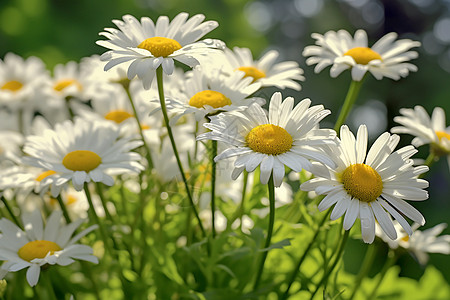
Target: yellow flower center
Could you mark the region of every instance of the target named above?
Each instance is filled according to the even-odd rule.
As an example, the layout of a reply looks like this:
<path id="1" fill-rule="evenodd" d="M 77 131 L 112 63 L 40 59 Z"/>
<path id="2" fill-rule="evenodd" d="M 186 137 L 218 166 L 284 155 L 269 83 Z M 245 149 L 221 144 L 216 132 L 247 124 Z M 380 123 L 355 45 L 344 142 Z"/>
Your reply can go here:
<path id="1" fill-rule="evenodd" d="M 253 77 L 254 79 L 253 81 L 266 77 L 266 74 L 262 71 L 256 68 L 251 66 L 247 67 L 243 66 L 245 67 L 239 67 L 237 70 L 245 72 L 245 76 L 243 77 Z"/>
<path id="2" fill-rule="evenodd" d="M 74 171 L 83 171 L 88 172 L 96 168 L 100 165 L 102 161 L 100 156 L 93 152 L 88 150 L 77 150 L 69 153 L 63 158 L 62 164 L 68 169 Z"/>
<path id="3" fill-rule="evenodd" d="M 444 138 L 450 141 L 450 134 L 446 132 L 442 131 L 436 131 L 436 134 L 440 142 L 441 140 L 442 142 L 443 137 Z"/>
<path id="4" fill-rule="evenodd" d="M 133 115 L 126 111 L 122 110 L 114 110 L 109 112 L 105 115 L 105 119 L 113 121 L 118 124 L 119 124 L 127 119 L 131 117 L 133 117 Z"/>
<path id="5" fill-rule="evenodd" d="M 357 64 L 366 65 L 371 61 L 374 60 L 382 60 L 382 57 L 378 53 L 367 47 L 356 47 L 349 50 L 345 53 L 344 52 L 344 56 L 350 56 L 354 59 Z"/>
<path id="6" fill-rule="evenodd" d="M 63 91 L 63 90 L 72 85 L 75 85 L 80 92 L 82 89 L 82 85 L 77 81 L 73 79 L 65 79 L 57 82 L 56 83 L 53 87 L 54 89 L 55 90 L 59 92 Z"/>
<path id="7" fill-rule="evenodd" d="M 380 175 L 371 167 L 365 164 L 353 164 L 346 168 L 342 174 L 341 179 L 345 189 L 349 195 L 361 201 L 369 203 L 374 201 L 381 195 L 383 188 L 383 183 Z"/>
<path id="8" fill-rule="evenodd" d="M 270 124 L 263 124 L 265 125 L 260 125 L 252 129 L 247 135 L 245 139 L 249 148 L 250 148 L 256 152 L 272 155 L 278 155 L 289 151 L 292 147 L 293 140 L 291 135 L 283 128 L 276 125 Z"/>
<path id="9" fill-rule="evenodd" d="M 37 176 L 35 180 L 39 182 L 41 181 L 47 177 L 56 173 L 56 172 L 52 170 L 47 170 L 49 171 L 46 171 Z"/>
<path id="10" fill-rule="evenodd" d="M 178 50 L 182 48 L 180 44 L 176 40 L 164 37 L 154 37 L 146 39 L 137 46 L 138 48 L 145 49 L 151 52 L 154 57 L 166 57 Z"/>
<path id="11" fill-rule="evenodd" d="M 405 242 L 408 242 L 410 238 L 409 237 L 408 235 L 405 236 L 400 239 Z"/>
<path id="12" fill-rule="evenodd" d="M 43 259 L 48 253 L 53 254 L 54 252 L 62 250 L 59 245 L 54 242 L 50 241 L 42 240 L 36 240 L 27 243 L 19 249 L 18 253 L 19 257 L 29 262 L 36 258 Z"/>
<path id="13" fill-rule="evenodd" d="M 20 90 L 23 86 L 24 85 L 20 82 L 15 80 L 13 80 L 5 83 L 1 88 L 3 90 L 9 90 L 13 92 L 16 92 Z"/>
<path id="14" fill-rule="evenodd" d="M 216 91 L 209 90 L 205 90 L 197 93 L 189 100 L 189 105 L 194 107 L 201 108 L 205 105 L 208 105 L 214 108 L 219 108 L 231 104 L 231 100 L 221 93 Z"/>
<path id="15" fill-rule="evenodd" d="M 152 128 L 148 125 L 146 124 L 141 124 L 140 126 L 142 130 L 147 130 Z"/>

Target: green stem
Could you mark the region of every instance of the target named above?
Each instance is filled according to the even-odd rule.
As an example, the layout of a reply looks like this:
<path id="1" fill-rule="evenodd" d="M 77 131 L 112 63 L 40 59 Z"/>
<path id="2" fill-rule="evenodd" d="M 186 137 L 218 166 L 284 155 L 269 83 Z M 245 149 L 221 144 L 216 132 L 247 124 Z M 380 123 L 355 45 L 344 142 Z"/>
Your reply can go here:
<path id="1" fill-rule="evenodd" d="M 246 192 L 247 188 L 248 180 L 249 173 L 245 170 L 243 172 L 243 185 L 241 199 L 240 207 L 239 211 L 240 227 L 240 228 L 242 232 L 243 224 L 243 216 L 245 212 L 245 204 Z"/>
<path id="2" fill-rule="evenodd" d="M 269 198 L 270 205 L 269 216 L 269 224 L 267 236 L 264 248 L 265 249 L 263 253 L 257 273 L 256 278 L 253 289 L 254 290 L 257 288 L 263 272 L 264 266 L 269 250 L 267 249 L 270 245 L 273 231 L 275 216 L 275 196 L 274 187 L 273 174 L 271 174 L 268 184 Z"/>
<path id="3" fill-rule="evenodd" d="M 157 68 L 156 73 L 158 89 L 161 107 L 162 112 L 165 123 L 171 143 L 177 162 L 177 164 L 183 180 L 187 195 L 189 199 L 191 207 L 198 222 L 201 231 L 204 237 L 206 237 L 206 233 L 193 200 L 192 194 L 190 190 L 182 164 L 177 149 L 174 138 L 173 133 L 169 124 L 169 120 L 166 107 L 163 86 L 163 71 L 161 66 Z"/>
<path id="4" fill-rule="evenodd" d="M 3 202 L 14 223 L 20 228 L 23 228 L 20 221 L 17 218 L 13 212 L 10 206 L 9 205 L 8 200 L 7 200 L 2 196 L 0 196 L 1 201 Z"/>
<path id="5" fill-rule="evenodd" d="M 128 85 L 123 85 L 129 99 L 137 124 L 140 136 L 141 136 L 146 153 L 146 158 L 148 162 L 148 170 L 152 170 L 153 166 L 153 162 L 151 156 L 151 151 L 147 143 L 143 133 L 142 126 L 139 116 L 133 101 L 132 96 L 130 92 L 129 87 Z"/>
<path id="6" fill-rule="evenodd" d="M 71 219 L 69 215 L 66 207 L 60 193 L 56 198 L 63 213 L 63 215 L 67 224 L 68 224 L 72 223 Z"/>
<path id="7" fill-rule="evenodd" d="M 18 129 L 20 133 L 25 134 L 23 130 L 24 129 L 23 122 L 24 117 L 23 114 L 24 114 L 23 109 L 19 109 L 17 113 L 18 117 Z"/>
<path id="8" fill-rule="evenodd" d="M 70 104 L 71 100 L 74 97 L 70 96 L 68 96 L 64 99 L 66 100 L 66 104 L 68 111 L 70 119 L 71 120 L 73 120 L 75 116 L 75 115 L 72 109 Z"/>
<path id="9" fill-rule="evenodd" d="M 88 278 L 92 285 L 94 292 L 95 297 L 97 300 L 101 300 L 100 293 L 96 280 L 98 279 L 94 278 L 91 267 L 88 262 L 84 261 L 80 261 L 81 265 L 85 275 L 87 275 Z"/>
<path id="10" fill-rule="evenodd" d="M 290 278 L 287 289 L 281 298 L 281 300 L 286 299 L 287 299 L 289 295 L 289 291 L 292 285 L 296 278 L 301 266 L 307 255 L 311 249 L 317 238 L 322 228 L 329 216 L 330 210 L 329 211 L 329 212 L 325 214 L 318 227 L 317 228 L 311 241 L 300 258 Z"/>
<path id="11" fill-rule="evenodd" d="M 48 269 L 46 272 L 42 272 L 42 274 L 41 283 L 43 280 L 43 285 L 44 285 L 47 292 L 46 299 L 51 300 L 57 300 L 57 298 L 53 288 L 50 276 L 48 272 L 50 271 Z"/>
<path id="12" fill-rule="evenodd" d="M 123 177 L 121 177 L 120 188 L 119 188 L 122 207 L 122 215 L 125 219 L 127 224 L 129 224 L 129 214 L 127 206 L 128 204 L 125 196 L 124 183 Z M 134 227 L 130 226 L 131 231 L 133 232 L 133 228 Z M 131 235 L 133 235 L 132 233 Z"/>
<path id="13" fill-rule="evenodd" d="M 391 266 L 395 264 L 397 257 L 394 252 L 394 251 L 390 249 L 388 255 L 388 257 L 379 275 L 378 280 L 375 286 L 367 300 L 371 300 L 374 299 L 381 284 L 387 272 Z"/>
<path id="14" fill-rule="evenodd" d="M 363 82 L 364 78 L 360 80 L 362 81 L 356 81 L 352 80 L 343 105 L 339 116 L 337 120 L 335 125 L 334 130 L 339 133 L 340 128 L 344 123 L 354 104 L 356 100 Z"/>
<path id="15" fill-rule="evenodd" d="M 109 211 L 104 195 L 103 189 L 100 182 L 95 182 L 96 191 L 101 201 L 103 209 L 104 209 L 107 219 L 113 223 L 114 223 L 114 221 Z"/>
<path id="16" fill-rule="evenodd" d="M 355 296 L 363 280 L 367 275 L 372 265 L 376 255 L 376 248 L 374 243 L 368 245 L 366 253 L 361 267 L 356 279 L 351 296 L 350 296 L 349 300 L 352 300 Z"/>
<path id="17" fill-rule="evenodd" d="M 435 162 L 436 156 L 433 151 L 430 151 L 430 152 L 427 158 L 426 159 L 424 164 L 429 167 Z"/>
<path id="18" fill-rule="evenodd" d="M 94 219 L 94 223 L 98 225 L 101 235 L 101 237 L 104 243 L 104 248 L 109 250 L 107 251 L 112 251 L 112 249 L 110 245 L 108 237 L 107 232 L 104 227 L 102 222 L 100 222 L 100 220 L 95 210 L 94 206 L 88 186 L 87 182 L 84 186 L 84 190 L 86 195 L 87 200 L 89 204 L 89 209 L 91 213 L 91 217 Z"/>
<path id="19" fill-rule="evenodd" d="M 212 236 L 214 239 L 216 235 L 215 224 L 215 200 L 216 180 L 216 173 L 217 165 L 214 159 L 217 155 L 218 150 L 217 149 L 217 141 L 213 140 L 212 139 L 211 164 L 211 169 L 212 167 L 211 174 L 211 204 L 212 232 Z"/>
<path id="20" fill-rule="evenodd" d="M 318 291 L 322 285 L 326 283 L 329 277 L 341 259 L 346 243 L 347 242 L 350 230 L 346 230 L 341 240 L 338 251 L 333 262 L 328 270 L 324 270 L 324 273 L 321 280 L 318 285 L 317 285 L 315 290 L 312 294 L 310 299 L 313 299 L 315 295 Z"/>
<path id="21" fill-rule="evenodd" d="M 198 151 L 198 143 L 199 143 L 196 139 L 195 141 L 194 152 L 193 159 L 195 160 L 197 159 Z M 195 123 L 195 127 L 194 138 L 195 140 L 198 134 L 199 127 L 199 123 L 197 120 Z"/>

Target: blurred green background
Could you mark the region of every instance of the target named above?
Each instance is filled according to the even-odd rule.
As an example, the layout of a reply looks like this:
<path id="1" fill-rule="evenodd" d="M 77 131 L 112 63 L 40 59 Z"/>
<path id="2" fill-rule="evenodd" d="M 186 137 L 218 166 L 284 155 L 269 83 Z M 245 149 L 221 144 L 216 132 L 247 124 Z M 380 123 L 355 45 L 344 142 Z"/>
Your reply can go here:
<path id="1" fill-rule="evenodd" d="M 369 76 L 364 85 L 353 114 L 347 122 L 355 130 L 360 123 L 367 123 L 372 139 L 393 126 L 392 118 L 397 115 L 400 108 L 421 105 L 430 113 L 435 106 L 441 106 L 446 110 L 447 120 L 450 120 L 450 0 L 284 0 L 273 1 L 213 0 L 190 1 L 174 0 L 80 0 L 76 1 L 52 0 L 1 0 L 0 5 L 0 58 L 10 51 L 25 57 L 33 55 L 42 58 L 50 70 L 57 64 L 72 60 L 79 61 L 82 57 L 103 53 L 105 49 L 96 45 L 95 41 L 103 38 L 97 35 L 106 27 L 115 27 L 111 21 L 128 13 L 137 17 L 148 16 L 155 19 L 160 15 L 166 15 L 172 18 L 181 11 L 204 14 L 208 20 L 217 20 L 221 25 L 207 36 L 224 40 L 230 48 L 234 46 L 249 47 L 256 58 L 269 49 L 280 50 L 280 60 L 295 60 L 305 71 L 306 80 L 300 93 L 290 90 L 283 91 L 284 96 L 291 95 L 299 99 L 308 97 L 316 104 L 322 103 L 333 112 L 324 125 L 332 128 L 350 81 L 349 72 L 343 73 L 336 79 L 331 79 L 327 69 L 318 74 L 313 73 L 313 68 L 305 65 L 301 52 L 305 46 L 314 43 L 310 36 L 312 32 L 324 33 L 329 30 L 345 29 L 352 33 L 359 28 L 367 30 L 371 44 L 388 32 L 397 32 L 401 37 L 422 41 L 422 47 L 418 49 L 419 58 L 413 61 L 419 68 L 418 72 L 398 81 L 387 79 L 379 81 Z M 426 176 L 430 183 L 430 200 L 413 204 L 424 214 L 427 221 L 426 228 L 450 220 L 450 171 L 445 159 L 441 159 Z M 358 241 L 353 241 L 346 257 L 357 257 L 359 259 L 347 259 L 347 268 L 357 271 L 365 246 Z M 419 278 L 423 271 L 409 256 L 400 261 L 404 270 L 403 275 Z M 431 262 L 444 273 L 448 281 L 450 277 L 450 257 L 442 255 L 432 255 Z M 428 153 L 427 147 L 422 147 L 417 157 L 425 158 Z M 401 144 L 406 144 L 411 141 L 411 137 L 402 136 Z M 269 96 L 275 90 L 269 89 L 264 92 Z"/>

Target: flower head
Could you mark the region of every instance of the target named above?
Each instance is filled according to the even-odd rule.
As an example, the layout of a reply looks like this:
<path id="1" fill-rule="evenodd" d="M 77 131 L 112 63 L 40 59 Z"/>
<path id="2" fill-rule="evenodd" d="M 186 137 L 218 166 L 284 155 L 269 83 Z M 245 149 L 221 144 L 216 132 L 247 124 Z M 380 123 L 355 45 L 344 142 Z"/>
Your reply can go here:
<path id="1" fill-rule="evenodd" d="M 404 108 L 400 110 L 401 116 L 394 117 L 394 121 L 403 126 L 394 127 L 390 130 L 394 133 L 410 134 L 416 137 L 412 140 L 412 144 L 417 147 L 427 144 L 430 144 L 434 153 L 440 156 L 445 155 L 447 156 L 448 163 L 450 169 L 450 126 L 446 127 L 445 111 L 441 107 L 436 107 L 433 111 L 431 118 L 422 106 L 415 106 L 414 109 L 410 109 Z"/>
<path id="2" fill-rule="evenodd" d="M 239 156 L 234 163 L 234 168 L 231 179 L 235 180 L 245 169 L 249 172 L 254 171 L 259 165 L 261 173 L 260 177 L 261 183 L 266 184 L 273 172 L 275 186 L 279 187 L 284 177 L 286 166 L 296 171 L 301 171 L 303 168 L 309 170 L 311 166 L 309 159 L 318 160 L 325 163 L 334 164 L 327 157 L 323 155 L 317 147 L 331 142 L 335 135 L 334 131 L 325 129 L 318 129 L 319 122 L 331 112 L 320 105 L 310 107 L 311 101 L 306 98 L 294 107 L 294 99 L 289 97 L 282 101 L 282 94 L 278 92 L 273 94 L 269 106 L 269 115 L 257 104 L 252 104 L 247 110 L 220 114 L 212 118 L 210 123 L 203 125 L 212 131 L 198 136 L 198 140 L 209 139 L 225 142 L 230 146 L 216 157 L 215 161 L 235 156 Z"/>
<path id="3" fill-rule="evenodd" d="M 28 216 L 23 216 L 24 231 L 7 219 L 0 219 L 0 260 L 7 261 L 1 266 L 0 273 L 2 279 L 8 272 L 13 272 L 28 268 L 26 276 L 30 286 L 35 286 L 39 279 L 40 271 L 41 267 L 47 264 L 52 265 L 57 264 L 62 266 L 66 266 L 73 263 L 77 259 L 98 263 L 98 258 L 92 255 L 93 251 L 91 247 L 75 243 L 81 238 L 98 227 L 96 225 L 92 226 L 82 231 L 73 237 L 72 236 L 75 231 L 85 220 L 80 219 L 70 224 L 64 225 L 61 224 L 62 211 L 58 210 L 53 212 L 47 220 L 45 227 L 39 210 L 36 210 Z"/>
<path id="4" fill-rule="evenodd" d="M 227 48 L 224 50 L 225 58 L 221 63 L 224 64 L 224 72 L 231 73 L 235 71 L 241 71 L 245 73 L 245 76 L 253 78 L 253 82 L 260 83 L 263 87 L 274 86 L 281 89 L 290 88 L 298 91 L 301 90 L 301 85 L 296 81 L 304 81 L 303 71 L 299 66 L 297 62 L 289 61 L 275 63 L 279 55 L 278 51 L 274 50 L 269 51 L 263 55 L 260 59 L 254 60 L 250 49 L 244 48 L 234 47 L 233 50 Z"/>
<path id="5" fill-rule="evenodd" d="M 262 86 L 258 83 L 252 83 L 252 78 L 244 78 L 244 73 L 241 72 L 232 74 L 230 77 L 222 76 L 219 72 L 213 71 L 205 71 L 199 68 L 192 71 L 191 75 L 185 82 L 184 89 L 184 93 L 180 93 L 172 94 L 168 100 L 168 105 L 169 111 L 178 114 L 170 121 L 173 125 L 182 116 L 186 114 L 194 113 L 196 121 L 201 121 L 205 116 L 214 114 L 221 111 L 229 111 L 247 108 L 251 104 L 264 99 L 248 97 L 258 90 Z"/>
<path id="6" fill-rule="evenodd" d="M 97 41 L 97 44 L 111 50 L 101 56 L 102 60 L 109 61 L 105 67 L 106 71 L 114 66 L 126 62 L 131 62 L 128 68 L 127 75 L 130 80 L 137 76 L 141 79 L 145 88 L 149 89 L 157 68 L 161 66 L 166 74 L 171 75 L 174 69 L 174 59 L 191 67 L 199 64 L 199 60 L 215 50 L 225 48 L 221 41 L 208 39 L 201 41 L 197 41 L 219 25 L 216 21 L 203 22 L 205 15 L 198 14 L 188 19 L 188 13 L 180 13 L 170 23 L 167 16 L 160 16 L 155 24 L 150 18 L 144 17 L 139 21 L 134 17 L 130 15 L 123 16 L 122 20 L 112 20 L 119 29 L 107 28 L 99 34 L 105 36 L 108 40 Z"/>
<path id="7" fill-rule="evenodd" d="M 375 236 L 375 219 L 384 231 L 391 239 L 397 239 L 397 234 L 392 222 L 391 215 L 398 221 L 408 234 L 412 235 L 412 229 L 401 214 L 406 216 L 418 223 L 423 225 L 425 221 L 422 214 L 404 200 L 422 201 L 428 199 L 428 193 L 423 189 L 428 187 L 428 182 L 416 177 L 429 169 L 425 166 L 413 167 L 410 157 L 418 151 L 412 146 L 407 146 L 393 152 L 399 141 L 399 136 L 383 133 L 374 143 L 367 153 L 367 146 L 368 136 L 365 124 L 359 127 L 356 139 L 345 124 L 340 131 L 340 138 L 336 146 L 330 145 L 327 151 L 329 156 L 336 164 L 335 168 L 315 163 L 311 172 L 317 177 L 302 184 L 301 189 L 307 191 L 314 191 L 318 194 L 327 196 L 320 202 L 318 207 L 321 212 L 335 205 L 330 218 L 336 220 L 345 214 L 343 226 L 345 230 L 349 230 L 358 217 L 361 221 L 362 239 L 367 243 L 372 243 Z"/>
<path id="8" fill-rule="evenodd" d="M 51 180 L 51 191 L 53 196 L 58 195 L 63 185 L 71 180 L 76 190 L 80 191 L 86 181 L 102 182 L 107 185 L 112 186 L 115 180 L 110 175 L 128 172 L 140 172 L 144 167 L 138 162 L 141 158 L 140 154 L 129 151 L 141 145 L 142 141 L 132 141 L 126 138 L 118 139 L 119 131 L 111 125 L 104 122 L 89 122 L 82 119 L 76 119 L 74 123 L 70 121 L 56 124 L 54 130 L 45 130 L 42 135 L 28 136 L 24 148 L 24 152 L 29 155 L 25 162 L 55 173 L 46 177 L 46 180 Z"/>
<path id="9" fill-rule="evenodd" d="M 48 73 L 42 60 L 36 57 L 30 57 L 26 59 L 12 53 L 5 54 L 4 61 L 0 60 L 0 105 L 6 105 L 8 108 L 13 109 L 29 108 L 31 103 L 35 100 L 36 90 L 39 86 L 39 85 L 48 80 Z"/>
<path id="10" fill-rule="evenodd" d="M 390 248 L 395 249 L 399 247 L 406 249 L 417 258 L 418 262 L 423 265 L 427 263 L 429 258 L 428 253 L 433 253 L 450 254 L 450 235 L 440 235 L 447 226 L 447 224 L 443 223 L 437 225 L 431 228 L 422 231 L 417 229 L 421 226 L 417 223 L 412 226 L 413 234 L 410 236 L 406 233 L 398 222 L 394 221 L 394 226 L 397 232 L 397 239 L 392 240 L 381 230 L 379 225 L 376 223 L 376 235 L 388 244 Z"/>
<path id="11" fill-rule="evenodd" d="M 408 75 L 410 71 L 417 71 L 417 67 L 410 63 L 406 63 L 412 59 L 417 58 L 418 54 L 414 51 L 409 51 L 409 49 L 421 46 L 420 42 L 414 41 L 407 39 L 397 40 L 397 34 L 393 32 L 387 34 L 377 41 L 373 46 L 369 48 L 367 35 L 364 30 L 356 30 L 354 38 L 345 30 L 336 31 L 329 31 L 323 35 L 317 33 L 311 34 L 316 41 L 316 45 L 304 47 L 303 56 L 311 56 L 305 61 L 309 65 L 316 64 L 315 72 L 318 73 L 328 66 L 332 66 L 330 70 L 330 76 L 336 77 L 345 70 L 351 69 L 352 79 L 359 82 L 364 76 L 369 71 L 376 79 L 381 80 L 384 76 L 396 80 Z"/>

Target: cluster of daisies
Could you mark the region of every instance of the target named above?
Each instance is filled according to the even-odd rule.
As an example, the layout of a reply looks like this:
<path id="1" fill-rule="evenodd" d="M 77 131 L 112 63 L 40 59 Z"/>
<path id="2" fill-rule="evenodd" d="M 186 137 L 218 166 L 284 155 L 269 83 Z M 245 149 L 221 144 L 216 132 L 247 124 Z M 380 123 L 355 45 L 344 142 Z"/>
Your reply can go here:
<path id="1" fill-rule="evenodd" d="M 429 170 L 425 165 L 416 166 L 411 158 L 417 151 L 414 147 L 429 144 L 436 155 L 450 157 L 450 129 L 445 127 L 444 110 L 436 108 L 431 118 L 421 106 L 404 110 L 394 120 L 402 126 L 392 128 L 392 132 L 416 135 L 412 145 L 396 149 L 400 139 L 397 134 L 382 133 L 369 148 L 367 128 L 362 124 L 355 135 L 344 124 L 338 133 L 331 129 L 320 128 L 320 121 L 332 113 L 321 105 L 313 105 L 310 99 L 297 101 L 276 91 L 269 100 L 258 96 L 263 87 L 300 90 L 304 72 L 295 61 L 277 62 L 278 52 L 271 50 L 255 61 L 249 49 L 236 47 L 229 50 L 221 40 L 201 39 L 219 25 L 214 21 L 204 21 L 205 16 L 180 13 L 171 21 L 163 15 L 155 22 L 146 16 L 139 20 L 129 15 L 113 22 L 117 28 L 106 28 L 97 44 L 109 49 L 103 54 L 56 66 L 51 74 L 40 59 L 33 57 L 25 59 L 9 52 L 0 63 L 0 135 L 4 141 L 0 147 L 0 192 L 4 205 L 17 203 L 23 220 L 13 224 L 7 217 L 0 220 L 0 260 L 4 261 L 0 270 L 0 279 L 12 272 L 27 268 L 27 280 L 32 287 L 38 282 L 40 268 L 47 264 L 69 265 L 76 259 L 97 262 L 91 247 L 75 243 L 97 227 L 92 226 L 71 237 L 86 217 L 89 207 L 98 212 L 105 208 L 91 201 L 89 193 L 93 183 L 111 186 L 118 182 L 143 179 L 162 185 L 179 180 L 180 172 L 168 134 L 167 125 L 172 129 L 182 164 L 198 168 L 189 172 L 205 172 L 208 162 L 204 140 L 218 141 L 220 152 L 214 159 L 217 163 L 227 162 L 220 168 L 226 176 L 217 176 L 217 195 L 232 198 L 244 171 L 250 173 L 259 168 L 261 184 L 267 184 L 272 178 L 274 186 L 285 190 L 284 197 L 291 201 L 293 192 L 285 178 L 286 169 L 296 173 L 305 170 L 311 172 L 315 178 L 301 184 L 301 189 L 325 196 L 318 207 L 321 212 L 332 207 L 331 220 L 344 216 L 343 227 L 348 231 L 359 218 L 363 242 L 373 243 L 377 225 L 392 240 L 402 239 L 392 217 L 408 235 L 414 234 L 407 218 L 421 225 L 425 224 L 424 216 L 406 201 L 420 201 L 428 198 L 428 182 L 418 177 Z M 377 79 L 386 77 L 396 80 L 417 69 L 409 60 L 417 57 L 417 52 L 409 50 L 421 44 L 407 39 L 398 40 L 395 33 L 387 34 L 369 49 L 365 31 L 358 30 L 353 38 L 347 31 L 313 34 L 316 45 L 306 47 L 303 53 L 308 65 L 315 64 L 316 73 L 331 65 L 330 73 L 333 78 L 350 69 L 353 81 L 360 81 L 368 71 Z M 166 103 L 170 124 L 164 123 L 159 102 L 162 94 Z M 68 220 L 76 218 L 75 222 L 62 225 L 61 204 L 69 208 Z M 175 66 L 175 61 L 193 68 L 186 72 Z M 54 212 L 43 220 L 41 212 L 50 210 Z M 441 231 L 435 230 L 430 234 L 436 236 Z M 447 238 L 445 250 L 450 248 Z"/>

